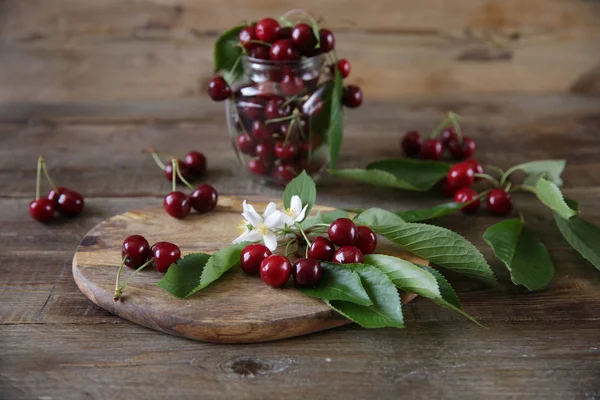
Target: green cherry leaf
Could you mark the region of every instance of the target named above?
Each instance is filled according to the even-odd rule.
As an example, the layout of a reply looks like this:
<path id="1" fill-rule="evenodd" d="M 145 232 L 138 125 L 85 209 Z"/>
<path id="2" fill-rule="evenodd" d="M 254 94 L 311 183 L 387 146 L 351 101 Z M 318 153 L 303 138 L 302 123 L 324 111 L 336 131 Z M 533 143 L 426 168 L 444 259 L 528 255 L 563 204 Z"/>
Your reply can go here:
<path id="1" fill-rule="evenodd" d="M 556 160 L 541 160 L 529 162 L 517 165 L 511 168 L 505 173 L 505 177 L 518 170 L 524 171 L 527 175 L 525 183 L 529 185 L 534 186 L 537 181 L 541 176 L 545 176 L 549 180 L 559 186 L 563 185 L 561 176 L 566 164 L 566 160 Z"/>
<path id="2" fill-rule="evenodd" d="M 314 182 L 308 174 L 303 170 L 302 173 L 288 183 L 283 193 L 283 200 L 284 206 L 287 210 L 291 205 L 291 198 L 295 195 L 299 196 L 302 201 L 302 205 L 308 205 L 305 216 L 309 214 L 316 200 L 316 187 Z"/>
<path id="3" fill-rule="evenodd" d="M 331 172 L 334 175 L 346 179 L 352 180 L 363 183 L 370 184 L 376 186 L 387 187 L 401 189 L 415 191 L 420 191 L 418 188 L 388 172 L 374 169 L 349 168 L 347 169 L 339 169 Z"/>
<path id="4" fill-rule="evenodd" d="M 385 274 L 375 267 L 362 264 L 344 264 L 345 267 L 359 274 L 362 284 L 373 304 L 369 306 L 364 306 L 354 303 L 336 300 L 324 301 L 333 309 L 354 322 L 365 328 L 377 328 L 390 327 L 403 328 L 404 325 L 400 299 L 397 289 L 389 278 Z"/>
<path id="5" fill-rule="evenodd" d="M 538 179 L 535 188 L 535 194 L 541 202 L 563 218 L 568 219 L 578 214 L 578 212 L 569 207 L 564 198 L 558 186 L 551 181 L 547 180 L 543 177 Z"/>
<path id="6" fill-rule="evenodd" d="M 536 233 L 526 228 L 520 219 L 509 219 L 493 225 L 485 231 L 483 238 L 492 248 L 496 257 L 504 263 L 510 272 L 512 281 L 516 284 L 524 286 L 531 291 L 545 288 L 553 278 L 554 272 L 554 266 L 548 250 Z"/>
<path id="7" fill-rule="evenodd" d="M 412 186 L 421 191 L 426 191 L 430 189 L 446 177 L 450 169 L 451 165 L 447 163 L 435 161 L 407 159 L 408 158 L 402 158 L 398 159 L 391 159 L 376 161 L 366 166 L 366 168 L 380 170 L 388 172 Z"/>
<path id="8" fill-rule="evenodd" d="M 325 301 L 340 300 L 365 306 L 369 306 L 373 304 L 363 286 L 359 274 L 344 267 L 339 264 L 327 263 L 322 263 L 322 276 L 320 284 L 316 287 L 312 288 L 298 288 L 299 291 L 306 295 L 324 300 Z"/>
<path id="9" fill-rule="evenodd" d="M 575 216 L 567 220 L 563 218 L 559 215 L 555 213 L 555 221 L 561 233 L 568 243 L 597 269 L 600 270 L 600 228 L 580 216 Z M 566 199 L 570 207 L 578 209 L 578 204 L 574 201 Z"/>
<path id="10" fill-rule="evenodd" d="M 331 98 L 331 104 L 329 116 L 328 133 L 328 140 L 330 156 L 330 171 L 333 171 L 336 167 L 343 140 L 343 135 L 344 113 L 342 105 L 343 87 L 343 81 L 339 71 L 336 67 L 334 70 L 334 80 Z"/>
<path id="11" fill-rule="evenodd" d="M 383 209 L 371 208 L 358 215 L 354 221 L 361 225 L 366 225 L 382 236 L 420 257 L 424 258 L 437 265 L 480 280 L 489 284 L 495 283 L 495 277 L 490 267 L 482 255 L 473 244 L 458 234 L 445 228 L 426 224 L 405 222 L 401 217 Z"/>
<path id="12" fill-rule="evenodd" d="M 178 298 L 183 298 L 187 297 L 193 292 L 199 281 L 206 264 L 211 255 L 204 253 L 194 253 L 186 256 L 177 261 L 175 264 L 171 265 L 165 275 L 165 276 L 156 284 Z"/>
<path id="13" fill-rule="evenodd" d="M 231 84 L 236 80 L 243 75 L 243 69 L 242 64 L 239 59 L 243 52 L 242 48 L 237 45 L 239 41 L 239 32 L 246 27 L 243 25 L 232 28 L 220 35 L 214 46 L 214 73 L 223 72 L 228 83 Z"/>
<path id="14" fill-rule="evenodd" d="M 395 213 L 405 221 L 408 222 L 418 222 L 425 221 L 442 217 L 453 213 L 460 210 L 466 204 L 453 202 L 439 205 L 428 209 L 399 211 Z"/>

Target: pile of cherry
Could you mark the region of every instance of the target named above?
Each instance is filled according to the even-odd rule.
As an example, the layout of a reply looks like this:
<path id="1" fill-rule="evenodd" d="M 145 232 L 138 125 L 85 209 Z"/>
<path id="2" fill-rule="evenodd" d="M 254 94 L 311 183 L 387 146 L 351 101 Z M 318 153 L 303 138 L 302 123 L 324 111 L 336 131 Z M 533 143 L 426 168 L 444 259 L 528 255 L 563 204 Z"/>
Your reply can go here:
<path id="1" fill-rule="evenodd" d="M 67 217 L 73 217 L 77 216 L 83 211 L 84 205 L 84 199 L 81 194 L 73 190 L 63 187 L 56 187 L 50 177 L 43 157 L 39 157 L 37 165 L 36 193 L 35 198 L 29 205 L 29 213 L 32 218 L 40 222 L 48 222 L 54 218 L 56 212 Z M 41 174 L 44 174 L 48 182 L 52 188 L 46 198 L 41 197 Z"/>
<path id="2" fill-rule="evenodd" d="M 213 210 L 216 206 L 218 198 L 218 194 L 213 186 L 206 184 L 202 184 L 194 188 L 188 180 L 197 178 L 203 175 L 206 169 L 206 158 L 202 153 L 195 151 L 190 151 L 186 156 L 183 162 L 173 157 L 170 162 L 166 165 L 161 161 L 157 152 L 153 150 L 152 155 L 157 165 L 164 171 L 166 179 L 172 182 L 172 191 L 164 198 L 163 207 L 168 214 L 173 217 L 178 219 L 182 219 L 189 215 L 191 208 L 195 209 L 198 213 L 206 213 Z M 193 191 L 190 195 L 177 190 L 176 183 L 182 183 Z"/>
<path id="3" fill-rule="evenodd" d="M 377 237 L 371 229 L 365 226 L 356 226 L 349 218 L 339 218 L 329 225 L 328 232 L 329 239 L 323 236 L 316 236 L 307 247 L 306 258 L 300 258 L 292 264 L 288 257 L 272 253 L 267 247 L 261 244 L 251 244 L 246 246 L 241 253 L 240 264 L 243 271 L 251 275 L 255 275 L 259 273 L 263 282 L 272 287 L 280 287 L 284 285 L 292 274 L 295 287 L 314 287 L 320 282 L 322 275 L 321 261 L 344 264 L 363 263 L 363 254 L 370 254 L 375 251 L 377 244 Z M 336 249 L 336 245 L 340 247 Z"/>
<path id="4" fill-rule="evenodd" d="M 181 252 L 178 246 L 172 243 L 163 241 L 154 244 L 150 246 L 146 238 L 140 235 L 131 235 L 124 240 L 121 253 L 122 257 L 122 261 L 117 274 L 114 297 L 115 302 L 119 300 L 122 295 L 125 288 L 133 276 L 143 269 L 152 264 L 158 272 L 166 273 L 170 266 L 178 261 L 181 256 Z M 123 285 L 120 284 L 120 278 L 123 265 L 135 270 Z"/>

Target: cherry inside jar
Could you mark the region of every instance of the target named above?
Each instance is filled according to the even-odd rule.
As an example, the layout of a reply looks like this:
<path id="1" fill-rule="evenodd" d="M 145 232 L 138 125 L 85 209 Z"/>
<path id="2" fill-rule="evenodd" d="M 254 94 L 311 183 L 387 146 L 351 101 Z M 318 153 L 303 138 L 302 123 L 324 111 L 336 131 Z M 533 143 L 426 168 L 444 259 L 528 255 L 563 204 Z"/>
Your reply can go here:
<path id="1" fill-rule="evenodd" d="M 242 61 L 245 76 L 233 85 L 233 97 L 226 102 L 227 119 L 231 138 L 237 155 L 244 169 L 252 176 L 264 182 L 285 185 L 304 170 L 315 179 L 327 167 L 328 159 L 327 133 L 328 129 L 332 87 L 331 75 L 324 66 L 325 55 L 319 55 L 295 61 L 278 62 L 243 56 Z"/>

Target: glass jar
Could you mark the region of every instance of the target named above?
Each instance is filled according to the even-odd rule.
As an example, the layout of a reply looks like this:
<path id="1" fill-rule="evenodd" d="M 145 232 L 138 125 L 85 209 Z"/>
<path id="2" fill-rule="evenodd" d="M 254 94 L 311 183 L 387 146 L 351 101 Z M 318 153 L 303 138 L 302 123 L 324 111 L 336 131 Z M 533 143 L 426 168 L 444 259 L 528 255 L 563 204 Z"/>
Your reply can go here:
<path id="1" fill-rule="evenodd" d="M 331 74 L 325 69 L 325 55 L 318 55 L 292 62 L 276 62 L 243 56 L 242 61 L 244 72 L 243 78 L 232 85 L 233 97 L 226 102 L 226 108 L 228 127 L 235 151 L 245 171 L 261 181 L 283 185 L 287 183 L 304 170 L 315 179 L 326 169 L 329 159 L 327 136 L 332 85 Z"/>

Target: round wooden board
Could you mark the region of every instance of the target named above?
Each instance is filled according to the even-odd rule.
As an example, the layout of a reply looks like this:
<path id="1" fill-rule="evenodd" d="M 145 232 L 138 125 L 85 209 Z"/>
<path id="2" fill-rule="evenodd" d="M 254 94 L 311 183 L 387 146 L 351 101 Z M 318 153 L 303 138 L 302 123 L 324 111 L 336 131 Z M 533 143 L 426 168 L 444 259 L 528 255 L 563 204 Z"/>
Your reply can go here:
<path id="1" fill-rule="evenodd" d="M 274 340 L 307 334 L 344 325 L 351 322 L 333 311 L 321 301 L 304 295 L 293 289 L 291 279 L 284 288 L 276 289 L 268 287 L 257 277 L 246 276 L 238 267 L 229 271 L 217 282 L 187 299 L 178 299 L 156 285 L 163 275 L 151 268 L 145 269 L 132 279 L 121 301 L 114 303 L 113 296 L 116 274 L 121 258 L 121 245 L 124 238 L 132 234 L 143 234 L 151 244 L 158 241 L 169 241 L 178 244 L 184 254 L 195 252 L 214 252 L 230 244 L 236 236 L 242 205 L 242 199 L 231 197 L 221 197 L 216 211 L 202 215 L 193 213 L 184 220 L 177 220 L 168 216 L 161 207 L 128 212 L 111 218 L 101 223 L 88 232 L 81 242 L 73 259 L 73 276 L 80 290 L 93 302 L 104 309 L 132 322 L 170 334 L 202 341 L 221 343 L 248 343 Z M 378 252 L 383 252 L 421 263 L 426 261 L 383 244 L 378 247 Z M 265 199 L 248 198 L 260 213 L 266 205 Z M 403 304 L 413 299 L 415 294 L 402 293 Z M 125 268 L 122 279 L 122 283 L 132 271 Z M 316 206 L 314 210 L 327 211 L 331 209 Z"/>

